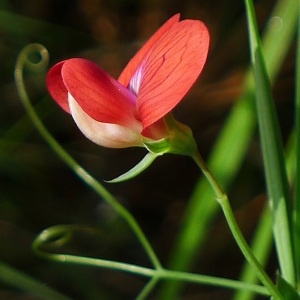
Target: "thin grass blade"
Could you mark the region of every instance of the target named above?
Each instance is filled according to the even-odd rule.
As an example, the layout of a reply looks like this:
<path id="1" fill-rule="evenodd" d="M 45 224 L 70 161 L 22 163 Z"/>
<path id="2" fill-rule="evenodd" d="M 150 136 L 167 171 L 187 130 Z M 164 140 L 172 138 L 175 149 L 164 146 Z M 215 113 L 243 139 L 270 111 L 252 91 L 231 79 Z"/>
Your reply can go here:
<path id="1" fill-rule="evenodd" d="M 270 85 L 266 69 L 260 40 L 257 27 L 254 7 L 252 1 L 245 0 L 248 23 L 250 42 L 251 59 L 254 73 L 256 89 L 256 107 L 261 140 L 262 152 L 265 169 L 265 173 L 269 202 L 273 219 L 273 231 L 280 269 L 283 278 L 292 285 L 295 286 L 295 277 L 291 220 L 292 220 L 291 209 L 291 202 L 285 164 L 283 147 L 281 139 L 279 126 L 272 97 Z"/>
<path id="2" fill-rule="evenodd" d="M 296 113 L 295 120 L 296 118 L 295 141 L 296 147 L 295 162 L 295 194 L 294 198 L 295 208 L 295 230 L 294 234 L 295 244 L 295 254 L 296 266 L 298 285 L 300 280 L 300 183 L 299 185 L 300 179 L 300 120 L 300 19 L 299 21 L 300 13 L 300 4 L 297 11 L 298 15 L 298 27 L 297 46 L 296 69 Z"/>

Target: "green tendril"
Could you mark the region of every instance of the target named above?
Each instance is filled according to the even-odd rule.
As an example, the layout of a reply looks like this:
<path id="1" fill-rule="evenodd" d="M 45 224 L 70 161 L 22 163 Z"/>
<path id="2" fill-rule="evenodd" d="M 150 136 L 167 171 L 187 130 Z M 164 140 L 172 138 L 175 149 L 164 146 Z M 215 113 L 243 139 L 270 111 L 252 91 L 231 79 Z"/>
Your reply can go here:
<path id="1" fill-rule="evenodd" d="M 34 251 L 40 256 L 46 259 L 64 263 L 69 263 L 102 268 L 119 271 L 136 275 L 151 278 L 145 286 L 136 299 L 145 299 L 160 280 L 167 280 L 184 281 L 194 283 L 235 289 L 252 291 L 258 294 L 265 295 L 269 295 L 268 291 L 265 287 L 257 285 L 245 283 L 229 279 L 221 278 L 199 274 L 197 274 L 167 270 L 163 268 L 152 269 L 132 264 L 115 261 L 61 253 L 58 254 L 45 250 L 50 248 L 53 252 L 55 247 L 62 247 L 71 240 L 69 239 L 78 232 L 90 232 L 92 229 L 88 227 L 69 225 L 61 225 L 48 228 L 41 232 L 35 240 L 33 244 Z"/>

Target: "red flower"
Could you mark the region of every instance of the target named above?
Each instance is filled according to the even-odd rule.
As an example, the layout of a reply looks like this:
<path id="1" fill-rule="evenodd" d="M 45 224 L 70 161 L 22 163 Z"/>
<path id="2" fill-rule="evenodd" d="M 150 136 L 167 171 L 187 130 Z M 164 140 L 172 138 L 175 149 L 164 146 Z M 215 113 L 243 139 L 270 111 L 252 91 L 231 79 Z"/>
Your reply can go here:
<path id="1" fill-rule="evenodd" d="M 201 21 L 193 20 L 178 21 L 181 15 L 177 14 L 168 20 L 146 43 L 130 61 L 117 80 L 113 78 L 94 63 L 85 59 L 75 58 L 63 61 L 51 68 L 47 76 L 47 87 L 54 100 L 66 111 L 71 114 L 80 130 L 91 140 L 102 146 L 119 148 L 133 146 L 142 146 L 145 140 L 151 140 L 155 141 L 169 136 L 169 129 L 164 117 L 179 103 L 191 87 L 201 72 L 206 61 L 209 45 L 209 34 L 207 28 Z"/>

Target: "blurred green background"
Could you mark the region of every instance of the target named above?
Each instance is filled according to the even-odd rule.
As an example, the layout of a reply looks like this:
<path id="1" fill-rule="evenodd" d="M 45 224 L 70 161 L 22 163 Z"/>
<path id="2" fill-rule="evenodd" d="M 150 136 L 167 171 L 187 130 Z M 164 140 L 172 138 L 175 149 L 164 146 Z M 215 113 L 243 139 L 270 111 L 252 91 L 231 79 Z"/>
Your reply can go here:
<path id="1" fill-rule="evenodd" d="M 36 235 L 45 228 L 59 224 L 81 224 L 100 228 L 96 235 L 78 237 L 70 247 L 75 253 L 150 266 L 149 262 L 139 244 L 128 227 L 98 196 L 78 179 L 60 160 L 35 130 L 27 116 L 17 94 L 13 77 L 14 64 L 21 49 L 29 43 L 36 42 L 43 44 L 50 52 L 50 66 L 61 60 L 71 57 L 83 57 L 93 60 L 114 77 L 118 76 L 122 69 L 147 38 L 164 22 L 175 13 L 181 13 L 181 19 L 189 18 L 202 20 L 210 30 L 211 44 L 208 60 L 201 77 L 174 113 L 178 120 L 191 126 L 203 157 L 207 157 L 219 131 L 232 105 L 242 90 L 242 82 L 249 63 L 248 41 L 243 1 L 233 0 L 200 1 L 192 0 L 80 0 L 76 1 L 48 0 L 0 1 L 0 61 L 1 65 L 0 82 L 1 107 L 0 112 L 0 260 L 75 299 L 133 299 L 146 283 L 146 279 L 117 272 L 87 267 L 57 264 L 40 259 L 32 253 L 31 244 Z M 45 86 L 45 74 L 28 74 L 25 78 L 27 89 L 41 117 L 50 131 L 74 158 L 113 193 L 136 217 L 162 262 L 166 262 L 173 246 L 188 199 L 200 174 L 195 164 L 188 158 L 171 155 L 162 156 L 145 172 L 131 181 L 113 185 L 106 184 L 103 180 L 113 178 L 123 173 L 136 164 L 146 154 L 143 149 L 108 149 L 100 147 L 85 139 L 69 116 L 58 107 L 47 93 Z M 250 238 L 265 198 L 265 190 L 262 163 L 258 140 L 256 135 L 249 149 L 243 166 L 229 196 L 246 237 Z M 221 214 L 209 231 L 207 241 L 196 262 L 192 271 L 211 275 L 238 278 L 243 259 L 232 239 Z M 294 47 L 292 47 L 274 86 L 274 96 L 285 141 L 293 123 L 294 72 Z M 231 299 L 231 291 L 189 284 L 182 299 Z M 274 4 L 271 0 L 256 1 L 258 21 L 261 31 L 268 25 L 268 17 Z M 0 299 L 36 299 L 0 281 Z M 271 259 L 269 265 L 270 275 L 275 274 L 276 262 Z"/>

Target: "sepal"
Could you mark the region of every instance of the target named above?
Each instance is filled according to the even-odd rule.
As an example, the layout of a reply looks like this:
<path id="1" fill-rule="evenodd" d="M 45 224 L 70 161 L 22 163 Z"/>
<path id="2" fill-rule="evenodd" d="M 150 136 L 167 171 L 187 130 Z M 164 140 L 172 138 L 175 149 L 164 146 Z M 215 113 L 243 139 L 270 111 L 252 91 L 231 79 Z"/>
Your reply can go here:
<path id="1" fill-rule="evenodd" d="M 154 140 L 146 138 L 143 138 L 142 141 L 146 148 L 151 152 L 162 154 L 167 153 L 177 154 L 189 156 L 194 156 L 197 151 L 197 145 L 195 141 L 193 136 L 192 131 L 188 126 L 179 122 L 175 119 L 171 113 L 168 113 L 164 118 L 166 125 L 168 128 L 168 134 L 165 138 L 158 140 Z"/>
<path id="2" fill-rule="evenodd" d="M 169 153 L 170 151 L 170 136 L 168 136 L 166 137 L 158 140 L 154 140 L 146 138 L 142 138 L 142 141 L 145 147 L 148 151 L 156 154 L 161 155 L 165 153 Z"/>
<path id="3" fill-rule="evenodd" d="M 159 156 L 160 154 L 149 152 L 138 164 L 127 172 L 121 175 L 114 179 L 105 182 L 112 183 L 117 183 L 125 181 L 135 177 L 145 170 L 145 169 L 151 165 L 151 164 L 155 159 L 155 158 Z"/>
<path id="4" fill-rule="evenodd" d="M 146 137 L 142 137 L 142 142 L 149 152 L 137 165 L 127 172 L 114 179 L 105 182 L 111 183 L 115 183 L 124 181 L 132 178 L 138 175 L 151 165 L 155 158 L 166 153 L 179 154 L 193 157 L 197 151 L 197 146 L 192 133 L 191 129 L 187 126 L 179 122 L 169 112 L 164 118 L 166 125 L 168 128 L 168 135 L 162 139 L 156 140 L 151 139 Z"/>

